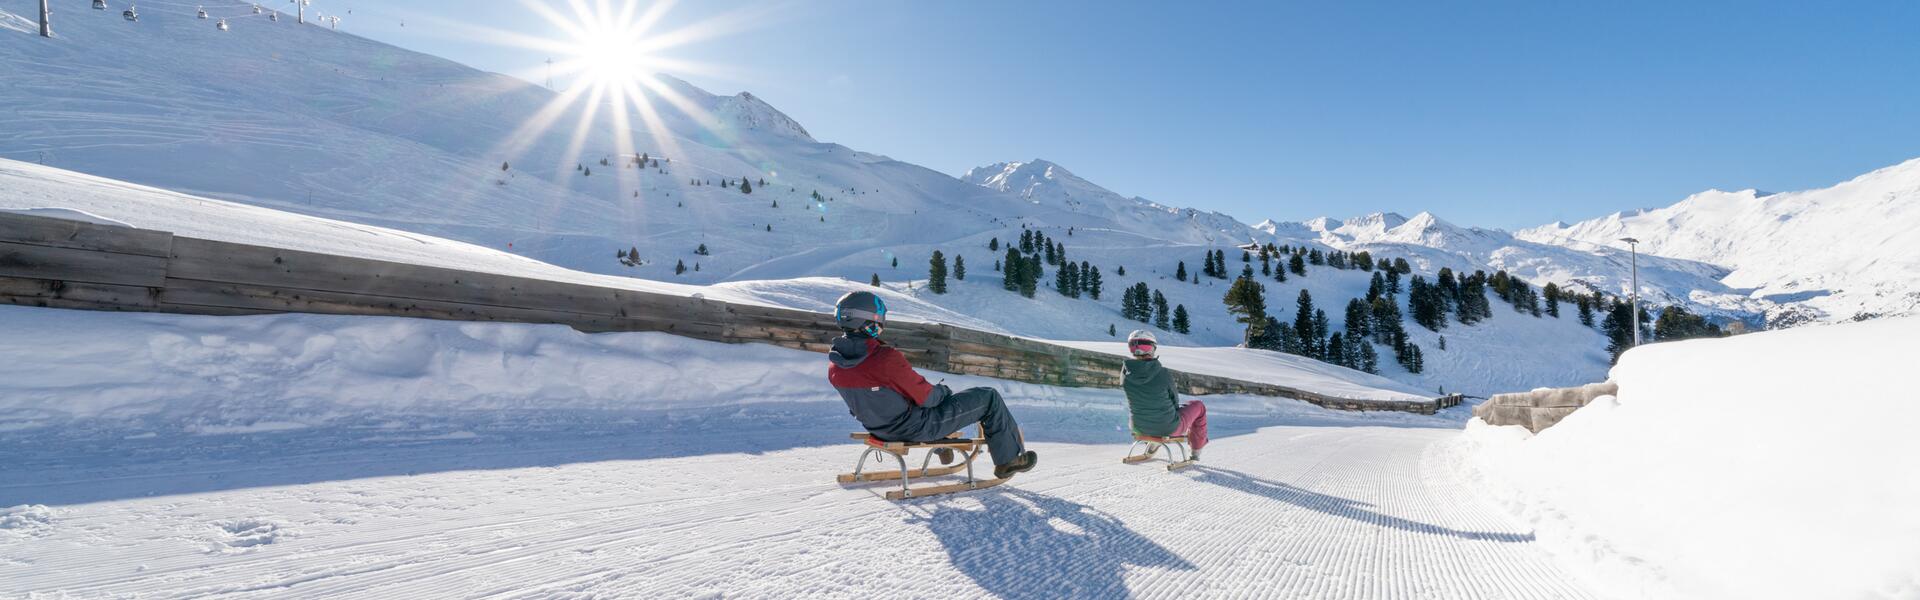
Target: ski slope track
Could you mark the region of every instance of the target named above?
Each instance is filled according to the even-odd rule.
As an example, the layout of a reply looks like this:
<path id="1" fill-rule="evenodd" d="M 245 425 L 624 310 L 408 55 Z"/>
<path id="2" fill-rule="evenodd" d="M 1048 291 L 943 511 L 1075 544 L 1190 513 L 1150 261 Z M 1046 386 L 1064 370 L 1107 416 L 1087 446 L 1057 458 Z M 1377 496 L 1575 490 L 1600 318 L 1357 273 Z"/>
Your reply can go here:
<path id="1" fill-rule="evenodd" d="M 1169 474 L 1156 464 L 1122 465 L 1126 443 L 1036 443 L 1043 467 L 1002 487 L 961 496 L 893 503 L 880 498 L 880 489 L 842 489 L 830 481 L 859 454 L 850 443 L 762 451 L 763 440 L 791 436 L 823 441 L 798 427 L 826 425 L 829 408 L 752 431 L 645 434 L 573 424 L 551 432 L 497 423 L 428 431 L 369 425 L 331 430 L 217 436 L 171 449 L 149 439 L 101 445 L 142 457 L 81 464 L 83 456 L 31 457 L 9 468 L 10 482 L 60 479 L 62 486 L 0 485 L 0 504 L 47 501 L 24 526 L 0 531 L 0 595 L 172 598 L 573 598 L 606 597 L 848 598 L 882 596 L 926 598 L 1584 598 L 1589 596 L 1536 547 L 1531 533 L 1447 474 L 1449 429 L 1368 424 L 1359 420 L 1273 425 L 1219 439 L 1197 466 Z M 1029 423 L 1069 417 L 1054 411 L 1025 410 Z M 676 446 L 701 455 L 644 458 Z"/>
<path id="2" fill-rule="evenodd" d="M 833 475 L 851 471 L 862 448 L 845 437 L 856 425 L 824 380 L 821 355 L 776 347 L 705 342 L 658 333 L 585 334 L 560 326 L 319 315 L 224 317 L 0 307 L 0 363 L 0 581 L 0 597 L 276 598 L 975 597 L 1581 598 L 1583 590 L 1534 544 L 1533 535 L 1459 479 L 1458 430 L 1465 406 L 1430 415 L 1338 412 L 1283 398 L 1206 396 L 1214 439 L 1198 465 L 1171 474 L 1159 464 L 1122 465 L 1129 443 L 1122 392 L 926 373 L 957 388 L 990 385 L 1002 391 L 1041 461 L 1039 468 L 991 490 L 896 503 L 883 499 L 887 484 L 840 487 Z"/>

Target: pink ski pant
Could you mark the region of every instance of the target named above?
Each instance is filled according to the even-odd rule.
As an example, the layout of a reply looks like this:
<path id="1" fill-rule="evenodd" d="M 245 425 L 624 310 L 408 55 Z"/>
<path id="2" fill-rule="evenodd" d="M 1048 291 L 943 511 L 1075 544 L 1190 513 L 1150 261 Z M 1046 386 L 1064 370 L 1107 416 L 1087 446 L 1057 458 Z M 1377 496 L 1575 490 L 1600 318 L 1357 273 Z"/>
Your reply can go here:
<path id="1" fill-rule="evenodd" d="M 1179 424 L 1173 435 L 1178 436 L 1186 436 L 1191 447 L 1195 450 L 1201 449 L 1208 444 L 1207 431 L 1206 406 L 1199 400 L 1193 400 L 1179 406 L 1178 410 Z"/>

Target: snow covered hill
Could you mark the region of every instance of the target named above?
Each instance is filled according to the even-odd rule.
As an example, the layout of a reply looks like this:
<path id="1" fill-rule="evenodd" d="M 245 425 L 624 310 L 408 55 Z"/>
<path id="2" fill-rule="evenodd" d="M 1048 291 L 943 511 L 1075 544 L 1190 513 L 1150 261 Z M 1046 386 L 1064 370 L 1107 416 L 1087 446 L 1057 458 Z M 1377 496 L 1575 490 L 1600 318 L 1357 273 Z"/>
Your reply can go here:
<path id="1" fill-rule="evenodd" d="M 1466 272 L 1503 270 L 1537 285 L 1553 283 L 1567 289 L 1624 296 L 1632 289 L 1630 257 L 1626 251 L 1607 247 L 1577 249 L 1525 240 L 1501 230 L 1457 226 L 1424 211 L 1409 219 L 1394 213 L 1376 213 L 1343 221 L 1322 218 L 1300 223 L 1301 228 L 1318 234 L 1318 241 L 1328 246 L 1351 251 L 1368 251 L 1374 254 L 1408 258 L 1421 271 L 1432 272 L 1444 267 Z M 1729 300 L 1707 305 L 1706 299 L 1720 299 L 1735 293 L 1719 281 L 1727 272 L 1718 266 L 1701 262 L 1642 255 L 1640 262 L 1641 297 L 1656 304 L 1681 304 L 1708 308 L 1704 312 L 1730 319 L 1749 317 L 1758 307 Z M 1270 221 L 1267 227 L 1280 229 Z"/>
<path id="2" fill-rule="evenodd" d="M 1619 398 L 1603 397 L 1535 436 L 1520 428 L 1470 424 L 1467 439 L 1484 488 L 1538 531 L 1541 539 L 1574 572 L 1614 597 L 1767 599 L 1920 598 L 1920 475 L 1920 438 L 1912 434 L 1920 414 L 1910 382 L 1902 376 L 1920 353 L 1920 316 L 1647 345 L 1627 352 L 1612 372 Z"/>
<path id="3" fill-rule="evenodd" d="M 715 95 L 672 77 L 658 76 L 644 89 L 648 110 L 624 109 L 326 29 L 252 17 L 249 4 L 215 1 L 206 7 L 214 17 L 233 16 L 231 31 L 221 32 L 179 7 L 156 5 L 136 24 L 94 11 L 61 12 L 56 40 L 0 29 L 0 100 L 16 117 L 0 121 L 0 156 L 211 198 L 427 236 L 445 242 L 385 249 L 421 260 L 438 251 L 455 263 L 475 258 L 455 241 L 580 272 L 698 286 L 797 307 L 820 310 L 844 290 L 876 278 L 940 320 L 1041 338 L 1097 341 L 1142 325 L 1119 318 L 1120 290 L 1143 281 L 1192 314 L 1191 334 L 1162 333 L 1172 345 L 1235 345 L 1243 337 L 1221 304 L 1226 281 L 1173 278 L 1180 260 L 1195 272 L 1204 252 L 1254 241 L 1330 247 L 1378 246 L 1378 254 L 1409 259 L 1421 270 L 1510 268 L 1522 277 L 1578 279 L 1618 291 L 1625 266 L 1616 254 L 1482 241 L 1440 248 L 1407 241 L 1346 239 L 1305 225 L 1259 229 L 1218 214 L 1171 207 L 1113 193 L 1042 160 L 976 168 L 963 179 L 816 139 L 799 123 L 753 94 Z M 1475 329 L 1446 332 L 1452 358 L 1437 356 L 1438 333 L 1421 342 L 1435 367 L 1416 376 L 1388 362 L 1382 373 L 1425 389 L 1481 393 L 1584 382 L 1604 371 L 1597 335 L 1575 324 L 1554 323 L 1543 336 L 1518 319 L 1496 319 Z M 1106 292 L 1098 301 L 1044 292 L 1032 300 L 1000 291 L 999 251 L 1026 231 L 1041 232 L 1066 246 L 1070 258 L 1101 268 Z M 1301 288 L 1331 310 L 1366 291 L 1365 273 L 1322 270 L 1288 284 L 1270 283 L 1269 302 L 1283 316 Z M 968 262 L 968 279 L 944 296 L 924 292 L 928 257 L 936 250 Z M 1676 290 L 1693 284 L 1702 266 L 1675 262 L 1671 277 L 1653 264 L 1649 279 Z M 71 206 L 53 191 L 42 200 L 14 202 L 12 207 Z M 31 2 L 0 0 L 0 11 L 27 15 Z M 1541 358 L 1526 367 L 1490 369 L 1532 356 Z M 633 267 L 615 256 L 629 249 L 640 258 Z"/>
<path id="4" fill-rule="evenodd" d="M 1713 190 L 1696 194 L 1669 207 L 1614 214 L 1570 225 L 1556 223 L 1517 232 L 1522 239 L 1585 250 L 1622 249 L 1624 236 L 1639 239 L 1643 253 L 1712 263 L 1731 269 L 1722 281 L 1740 296 L 1779 305 L 1768 313 L 1776 324 L 1854 319 L 1920 313 L 1920 158 L 1865 174 L 1828 188 L 1771 194 L 1750 190 L 1728 192 Z"/>

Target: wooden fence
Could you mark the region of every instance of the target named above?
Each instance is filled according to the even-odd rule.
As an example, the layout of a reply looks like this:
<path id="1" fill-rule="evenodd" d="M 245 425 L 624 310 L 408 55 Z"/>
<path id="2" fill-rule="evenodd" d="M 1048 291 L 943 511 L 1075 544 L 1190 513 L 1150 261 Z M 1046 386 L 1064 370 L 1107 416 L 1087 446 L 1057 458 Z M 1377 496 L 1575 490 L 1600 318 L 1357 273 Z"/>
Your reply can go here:
<path id="1" fill-rule="evenodd" d="M 585 332 L 655 331 L 726 343 L 763 343 L 824 353 L 837 329 L 830 315 L 790 309 L 735 304 L 703 299 L 182 237 L 170 233 L 0 212 L 0 303 L 74 309 L 165 312 L 210 315 L 241 315 L 289 312 L 563 324 Z M 940 324 L 894 322 L 887 336 L 916 366 L 937 371 L 1070 387 L 1119 388 L 1123 357 Z M 1198 395 L 1230 393 L 1286 397 L 1344 410 L 1393 410 L 1428 414 L 1459 403 L 1457 395 L 1422 401 L 1380 401 L 1339 398 L 1284 386 L 1198 374 L 1175 374 L 1186 393 Z"/>

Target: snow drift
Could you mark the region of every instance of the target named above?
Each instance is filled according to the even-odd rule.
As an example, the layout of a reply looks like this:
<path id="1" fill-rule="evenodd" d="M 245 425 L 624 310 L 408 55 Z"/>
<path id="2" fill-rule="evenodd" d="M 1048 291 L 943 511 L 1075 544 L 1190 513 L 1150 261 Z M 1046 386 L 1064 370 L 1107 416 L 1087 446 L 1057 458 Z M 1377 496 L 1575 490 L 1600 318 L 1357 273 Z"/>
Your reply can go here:
<path id="1" fill-rule="evenodd" d="M 1576 412 L 1556 426 L 1530 438 L 1521 428 L 1469 424 L 1469 437 L 1478 467 L 1511 509 L 1532 522 L 1575 570 L 1627 597 L 1684 598 L 1920 598 L 1920 493 L 1920 400 L 1906 376 L 1920 350 L 1920 317 L 1651 345 L 1628 352 L 1612 373 L 1621 391 Z"/>

